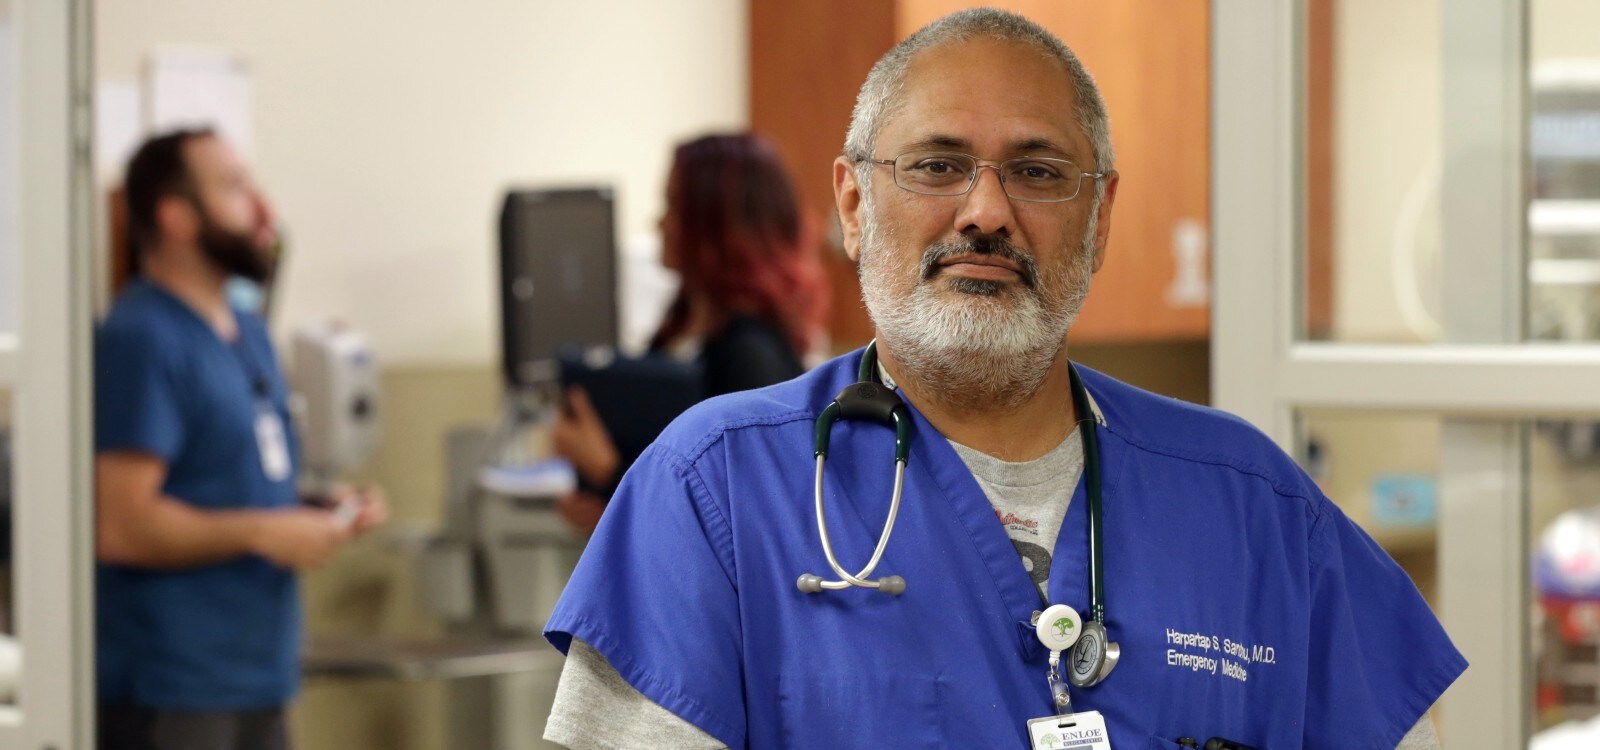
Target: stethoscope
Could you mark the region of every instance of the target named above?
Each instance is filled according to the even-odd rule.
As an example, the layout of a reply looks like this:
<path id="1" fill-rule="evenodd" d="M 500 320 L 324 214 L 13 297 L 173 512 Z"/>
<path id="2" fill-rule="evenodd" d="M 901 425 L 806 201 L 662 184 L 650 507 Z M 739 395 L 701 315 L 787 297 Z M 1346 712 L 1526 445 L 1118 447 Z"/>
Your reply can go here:
<path id="1" fill-rule="evenodd" d="M 857 382 L 845 386 L 817 418 L 814 428 L 815 474 L 814 493 L 817 527 L 824 554 L 838 580 L 825 580 L 811 573 L 801 575 L 796 584 L 801 592 L 814 593 L 857 586 L 897 596 L 905 592 L 906 580 L 897 575 L 868 580 L 880 562 L 897 517 L 902 498 L 912 429 L 909 411 L 894 390 L 878 382 L 876 342 L 867 345 L 859 365 Z M 840 419 L 868 420 L 895 428 L 895 474 L 889 511 L 872 556 L 860 572 L 852 575 L 839 563 L 832 547 L 826 519 L 823 486 L 824 469 L 833 425 Z M 1109 641 L 1105 626 L 1100 448 L 1088 394 L 1075 368 L 1069 366 L 1071 395 L 1082 424 L 1088 422 L 1082 436 L 1089 523 L 1091 616 L 1064 645 L 1072 650 L 1067 666 L 1069 680 L 1080 688 L 1099 684 L 1120 660 L 1120 644 Z M 1059 620 L 1059 611 L 1075 612 L 1065 605 L 1055 605 L 1046 609 L 1037 625 L 1043 641 L 1048 625 Z"/>

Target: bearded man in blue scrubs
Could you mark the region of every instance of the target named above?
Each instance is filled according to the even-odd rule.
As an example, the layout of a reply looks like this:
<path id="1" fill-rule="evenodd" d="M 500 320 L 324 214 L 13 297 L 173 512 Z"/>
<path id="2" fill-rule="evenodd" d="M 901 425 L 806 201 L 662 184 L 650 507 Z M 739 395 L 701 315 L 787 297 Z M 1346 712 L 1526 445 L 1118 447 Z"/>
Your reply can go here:
<path id="1" fill-rule="evenodd" d="M 708 401 L 677 420 L 628 472 L 547 627 L 547 638 L 569 654 L 546 737 L 576 749 L 649 745 L 689 748 L 1063 747 L 1172 750 L 1221 738 L 1253 748 L 1369 750 L 1439 746 L 1426 712 L 1466 666 L 1408 577 L 1265 436 L 1235 417 L 1149 394 L 1077 366 L 1086 397 L 1077 400 L 1065 337 L 1106 254 L 1118 183 L 1104 101 L 1077 58 L 1050 33 L 1014 13 L 976 9 L 948 16 L 903 41 L 875 65 L 861 91 L 835 176 L 836 207 L 877 333 L 878 367 L 867 377 L 897 390 L 910 409 L 911 439 L 902 506 L 877 573 L 904 577 L 899 596 L 860 587 L 808 592 L 800 574 L 828 571 L 813 504 L 815 420 L 841 390 L 857 381 L 864 352 L 851 353 L 789 383 Z M 895 439 L 887 427 L 854 419 L 834 425 L 823 480 L 834 551 L 849 573 L 873 555 L 893 492 Z M 1055 604 L 1091 611 L 1088 483 L 1102 499 L 1104 625 L 1121 656 L 1101 682 L 1068 687 L 1069 709 L 1054 695 L 1049 627 L 1036 628 L 1037 614 Z M 1030 720 L 1051 721 L 1065 710 L 1105 733 L 1035 733 Z"/>
<path id="2" fill-rule="evenodd" d="M 129 162 L 124 189 L 139 273 L 118 298 L 95 336 L 98 672 L 101 750 L 274 750 L 288 747 L 283 710 L 298 688 L 301 614 L 295 573 L 323 565 L 346 540 L 384 521 L 387 503 L 377 490 L 341 490 L 332 501 L 353 511 L 345 516 L 302 505 L 296 486 L 297 455 L 283 380 L 262 319 L 230 304 L 226 291 L 230 277 L 266 282 L 274 234 L 266 204 L 234 150 L 209 131 L 180 131 L 148 140 Z"/>

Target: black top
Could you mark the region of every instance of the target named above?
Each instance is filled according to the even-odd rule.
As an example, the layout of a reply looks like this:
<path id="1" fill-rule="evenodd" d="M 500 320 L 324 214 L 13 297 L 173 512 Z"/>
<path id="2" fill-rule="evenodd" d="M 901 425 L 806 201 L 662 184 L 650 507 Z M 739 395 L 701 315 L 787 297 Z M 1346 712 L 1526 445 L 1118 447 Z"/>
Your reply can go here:
<path id="1" fill-rule="evenodd" d="M 804 368 L 785 335 L 776 327 L 755 317 L 739 315 L 731 319 L 721 333 L 706 340 L 699 359 L 704 369 L 706 397 L 710 397 L 768 386 L 791 379 L 804 373 Z"/>
<path id="2" fill-rule="evenodd" d="M 720 332 L 705 341 L 697 362 L 703 372 L 703 396 L 707 398 L 773 385 L 802 375 L 806 371 L 786 337 L 779 328 L 758 318 L 744 315 L 734 315 Z M 580 479 L 580 488 L 608 500 L 622 476 L 648 445 L 641 440 L 638 445 L 618 445 L 620 464 L 609 486 L 598 487 Z"/>

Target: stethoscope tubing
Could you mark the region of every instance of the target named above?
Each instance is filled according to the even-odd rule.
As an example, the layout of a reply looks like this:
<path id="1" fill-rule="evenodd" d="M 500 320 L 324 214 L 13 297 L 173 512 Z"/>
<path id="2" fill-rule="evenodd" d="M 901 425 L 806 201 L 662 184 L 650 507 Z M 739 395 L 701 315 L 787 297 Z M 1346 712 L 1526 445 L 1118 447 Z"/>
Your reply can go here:
<path id="1" fill-rule="evenodd" d="M 899 576 L 868 580 L 882 560 L 902 503 L 905 467 L 909 458 L 910 418 L 902 402 L 889 391 L 887 398 L 871 384 L 877 372 L 874 341 L 863 353 L 857 385 L 847 387 L 819 416 L 814 429 L 816 467 L 814 485 L 815 514 L 819 538 L 828 563 L 839 580 L 823 580 L 818 576 L 803 573 L 796 582 L 800 591 L 806 593 L 845 589 L 854 586 L 896 595 L 905 592 L 905 580 Z M 840 564 L 833 549 L 826 516 L 824 471 L 831 428 L 837 418 L 864 418 L 892 424 L 896 429 L 896 468 L 890 508 L 872 556 L 864 568 L 853 576 Z M 1101 459 L 1097 419 L 1077 369 L 1069 364 L 1069 385 L 1079 427 L 1083 428 L 1084 478 L 1089 517 L 1090 619 L 1073 648 L 1075 661 L 1069 677 L 1072 684 L 1088 688 L 1103 681 L 1120 659 L 1121 647 L 1106 636 L 1105 621 Z M 1059 685 L 1056 670 L 1060 652 L 1052 652 L 1050 678 L 1052 691 L 1065 695 L 1065 685 Z M 1076 669 L 1079 664 L 1089 665 L 1087 670 Z"/>
<path id="2" fill-rule="evenodd" d="M 815 476 L 815 509 L 820 541 L 830 567 L 841 580 L 819 582 L 824 589 L 840 590 L 853 586 L 878 589 L 880 582 L 867 580 L 880 562 L 892 532 L 899 510 L 903 493 L 905 463 L 897 460 L 893 490 L 889 511 L 875 551 L 866 566 L 858 573 L 851 575 L 838 561 L 833 550 L 826 520 L 824 494 L 824 471 L 825 455 L 818 455 Z"/>
<path id="3" fill-rule="evenodd" d="M 1088 399 L 1087 391 L 1076 369 L 1069 366 L 1070 387 L 1079 425 L 1083 428 L 1084 472 L 1089 517 L 1090 619 L 1104 626 L 1105 622 L 1103 531 L 1103 491 L 1097 421 Z M 826 518 L 824 482 L 827 443 L 825 431 L 819 427 L 814 488 L 815 512 L 819 537 L 827 560 L 839 580 L 825 581 L 809 574 L 802 576 L 799 584 L 802 591 L 841 590 L 853 586 L 897 592 L 903 590 L 903 578 L 886 590 L 883 581 L 867 580 L 881 561 L 898 515 L 903 494 L 906 460 L 897 456 L 895 479 L 890 508 L 871 559 L 861 571 L 853 575 L 840 564 L 832 546 Z M 859 367 L 858 382 L 869 383 L 877 378 L 875 342 L 866 348 Z M 830 424 L 838 409 L 838 401 L 829 407 L 820 424 Z M 906 419 L 897 406 L 892 419 L 903 429 Z"/>
<path id="4" fill-rule="evenodd" d="M 1091 603 L 1090 618 L 1103 625 L 1105 621 L 1103 538 L 1103 492 L 1098 425 L 1088 401 L 1087 391 L 1074 367 L 1069 370 L 1073 398 L 1079 418 L 1079 425 L 1083 428 L 1082 443 L 1085 456 L 1084 467 L 1085 488 L 1088 501 L 1089 526 Z"/>

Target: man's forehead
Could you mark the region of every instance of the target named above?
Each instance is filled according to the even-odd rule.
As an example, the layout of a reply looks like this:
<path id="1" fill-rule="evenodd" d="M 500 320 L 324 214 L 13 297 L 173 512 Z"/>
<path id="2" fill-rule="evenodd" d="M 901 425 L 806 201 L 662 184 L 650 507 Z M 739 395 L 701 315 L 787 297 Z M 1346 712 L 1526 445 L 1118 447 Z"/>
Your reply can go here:
<path id="1" fill-rule="evenodd" d="M 190 169 L 197 175 L 218 175 L 241 171 L 244 169 L 244 164 L 236 152 L 221 138 L 214 136 L 205 136 L 192 139 L 186 144 L 186 158 Z"/>
<path id="2" fill-rule="evenodd" d="M 929 128 L 924 131 L 911 131 L 898 145 L 905 150 L 921 150 L 969 152 L 994 148 L 1005 154 L 1062 155 L 1078 157 L 1079 146 L 1064 136 L 1051 138 L 1039 135 L 1028 135 L 1002 136 L 980 143 L 975 139 L 952 132 L 941 131 L 936 128 Z M 1018 127 L 1019 132 L 1028 132 L 1027 124 Z"/>
<path id="3" fill-rule="evenodd" d="M 986 39 L 975 39 L 941 45 L 918 54 L 909 64 L 901 90 L 901 100 L 879 134 L 887 137 L 893 145 L 911 147 L 941 147 L 959 150 L 1000 148 L 1008 153 L 1053 152 L 1077 156 L 1088 146 L 1077 121 L 1075 94 L 1066 66 L 1035 49 L 1015 43 Z"/>

